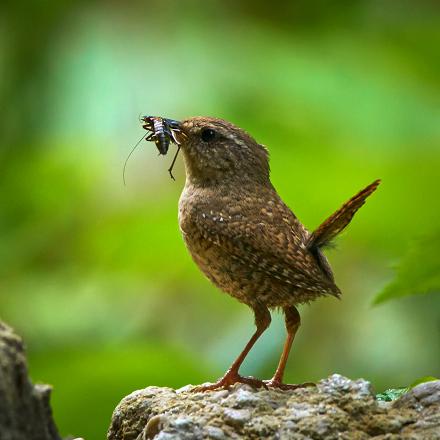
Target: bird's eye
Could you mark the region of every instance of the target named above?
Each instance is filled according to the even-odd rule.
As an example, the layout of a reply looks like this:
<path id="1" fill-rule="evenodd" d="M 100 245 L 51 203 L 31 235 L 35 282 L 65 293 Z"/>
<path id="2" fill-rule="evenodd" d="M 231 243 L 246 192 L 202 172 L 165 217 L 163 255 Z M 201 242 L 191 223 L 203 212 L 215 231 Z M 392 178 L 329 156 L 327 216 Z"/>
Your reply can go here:
<path id="1" fill-rule="evenodd" d="M 201 137 L 203 141 L 208 142 L 212 140 L 216 137 L 216 132 L 212 129 L 208 128 L 201 130 Z"/>

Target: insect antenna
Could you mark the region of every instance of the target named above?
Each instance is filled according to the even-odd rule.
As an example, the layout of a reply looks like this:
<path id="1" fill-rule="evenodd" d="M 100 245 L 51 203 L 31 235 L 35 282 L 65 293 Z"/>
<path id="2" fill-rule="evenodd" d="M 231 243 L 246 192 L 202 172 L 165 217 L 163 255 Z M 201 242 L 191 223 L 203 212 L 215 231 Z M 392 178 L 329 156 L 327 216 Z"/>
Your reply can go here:
<path id="1" fill-rule="evenodd" d="M 123 176 L 122 174 L 124 186 L 126 186 L 125 174 L 127 163 L 133 153 L 140 143 L 141 143 L 145 136 L 145 134 L 142 135 L 142 136 L 132 149 L 128 155 L 124 163 L 123 170 Z"/>
<path id="2" fill-rule="evenodd" d="M 172 170 L 174 166 L 178 155 L 180 150 L 180 145 L 178 145 L 178 147 L 172 162 L 170 168 L 169 167 L 168 171 L 172 179 L 175 180 L 175 179 L 172 173 Z"/>

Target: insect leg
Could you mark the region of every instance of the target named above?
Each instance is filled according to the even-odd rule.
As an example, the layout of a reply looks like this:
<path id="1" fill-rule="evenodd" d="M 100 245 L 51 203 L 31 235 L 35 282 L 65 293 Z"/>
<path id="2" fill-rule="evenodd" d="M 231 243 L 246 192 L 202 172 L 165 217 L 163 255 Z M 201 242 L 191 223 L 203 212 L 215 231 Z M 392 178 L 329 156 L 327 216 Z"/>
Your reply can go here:
<path id="1" fill-rule="evenodd" d="M 175 180 L 174 175 L 173 177 L 172 171 L 176 161 L 178 154 L 180 150 L 180 146 L 179 144 L 175 155 L 168 171 L 172 179 Z"/>
<path id="2" fill-rule="evenodd" d="M 144 139 L 147 141 L 155 141 L 156 137 L 156 135 L 154 132 L 150 134 Z"/>

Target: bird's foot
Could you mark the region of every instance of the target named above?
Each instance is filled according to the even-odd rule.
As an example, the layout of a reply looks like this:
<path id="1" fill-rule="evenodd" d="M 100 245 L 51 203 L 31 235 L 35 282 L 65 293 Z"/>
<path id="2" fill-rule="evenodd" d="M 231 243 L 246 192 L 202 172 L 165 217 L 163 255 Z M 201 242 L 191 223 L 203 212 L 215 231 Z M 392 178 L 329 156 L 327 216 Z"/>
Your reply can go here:
<path id="1" fill-rule="evenodd" d="M 215 390 L 220 389 L 229 389 L 233 384 L 239 383 L 246 384 L 256 388 L 260 388 L 263 387 L 267 389 L 267 385 L 264 381 L 251 377 L 245 377 L 240 375 L 236 372 L 232 371 L 228 371 L 225 375 L 216 382 L 211 384 L 201 385 L 196 387 L 191 390 L 191 392 L 202 392 Z"/>
<path id="2" fill-rule="evenodd" d="M 312 382 L 307 382 L 300 384 L 287 384 L 283 383 L 279 380 L 273 378 L 270 380 L 265 380 L 263 381 L 265 385 L 269 388 L 274 388 L 284 390 L 294 390 L 300 388 L 315 386 L 316 386 L 316 384 Z"/>

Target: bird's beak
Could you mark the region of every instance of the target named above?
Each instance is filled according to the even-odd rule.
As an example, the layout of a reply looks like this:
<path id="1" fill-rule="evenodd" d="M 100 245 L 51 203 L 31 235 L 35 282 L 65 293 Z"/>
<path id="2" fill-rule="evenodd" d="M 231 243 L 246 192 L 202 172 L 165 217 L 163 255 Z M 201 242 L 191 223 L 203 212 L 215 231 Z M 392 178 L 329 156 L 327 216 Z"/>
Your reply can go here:
<path id="1" fill-rule="evenodd" d="M 187 137 L 185 132 L 183 130 L 183 126 L 181 122 L 182 121 L 172 120 L 174 119 L 163 118 L 164 124 L 170 128 L 172 133 L 172 137 L 174 141 L 177 145 L 181 145 L 185 138 Z"/>

